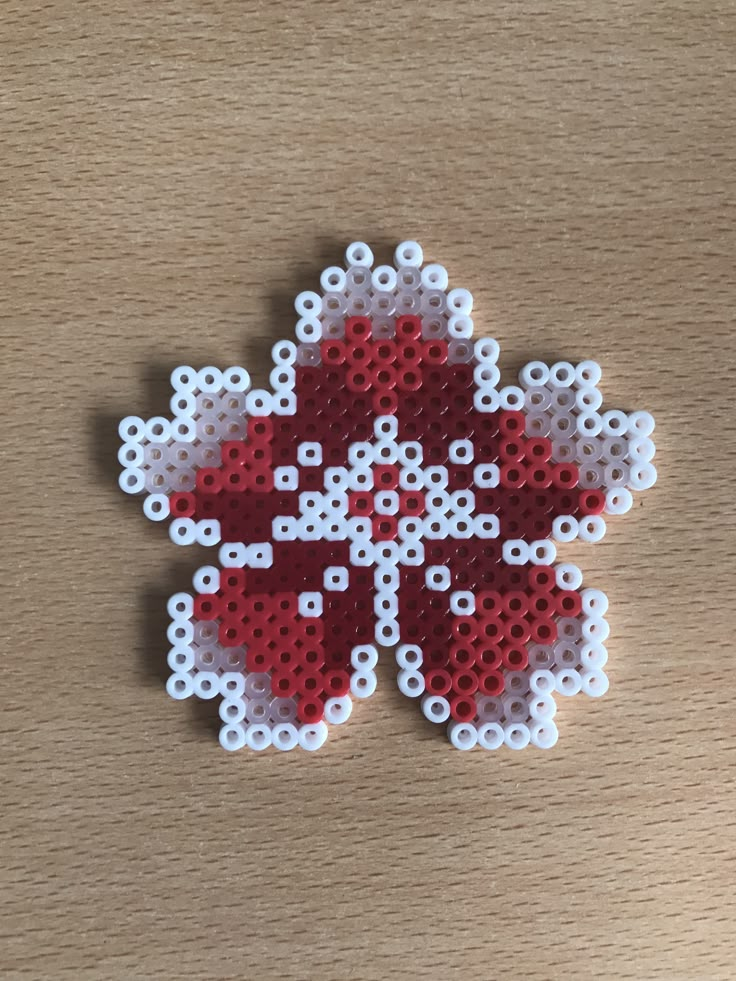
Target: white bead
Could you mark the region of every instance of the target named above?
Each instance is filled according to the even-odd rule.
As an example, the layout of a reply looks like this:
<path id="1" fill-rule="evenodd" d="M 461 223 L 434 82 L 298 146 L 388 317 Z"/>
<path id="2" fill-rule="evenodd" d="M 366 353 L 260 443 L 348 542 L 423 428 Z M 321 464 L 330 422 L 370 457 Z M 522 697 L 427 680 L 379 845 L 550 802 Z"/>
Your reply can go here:
<path id="1" fill-rule="evenodd" d="M 607 513 L 617 515 L 627 513 L 631 508 L 633 504 L 633 497 L 630 491 L 624 487 L 612 487 L 606 493 L 606 498 L 605 509 Z"/>
<path id="2" fill-rule="evenodd" d="M 297 349 L 295 344 L 290 340 L 281 341 L 274 345 L 271 352 L 273 361 L 277 365 L 293 365 L 296 361 Z"/>
<path id="3" fill-rule="evenodd" d="M 517 386 L 506 386 L 499 391 L 499 403 L 501 407 L 506 410 L 517 410 L 523 408 L 525 400 L 524 391 Z"/>
<path id="4" fill-rule="evenodd" d="M 175 392 L 170 401 L 170 409 L 173 415 L 180 417 L 190 417 L 194 415 L 197 408 L 197 400 L 192 392 Z"/>
<path id="5" fill-rule="evenodd" d="M 630 414 L 628 418 L 628 432 L 635 435 L 645 437 L 650 436 L 655 427 L 655 423 L 651 414 L 645 411 L 640 410 Z"/>
<path id="6" fill-rule="evenodd" d="M 222 382 L 224 388 L 226 392 L 246 393 L 250 388 L 251 380 L 249 373 L 243 368 L 239 366 L 232 366 L 223 371 Z"/>
<path id="7" fill-rule="evenodd" d="M 540 720 L 551 718 L 556 714 L 557 706 L 551 694 L 530 697 L 529 704 L 529 713 L 533 719 Z"/>
<path id="8" fill-rule="evenodd" d="M 398 665 L 401 669 L 410 670 L 417 670 L 423 664 L 423 656 L 421 648 L 417 645 L 403 644 L 397 648 L 395 656 Z"/>
<path id="9" fill-rule="evenodd" d="M 397 595 L 392 591 L 376 591 L 374 594 L 373 606 L 374 604 L 374 613 L 378 618 L 395 619 L 398 615 L 399 609 Z"/>
<path id="10" fill-rule="evenodd" d="M 577 418 L 576 425 L 577 432 L 582 436 L 590 437 L 597 436 L 602 430 L 602 417 L 598 412 L 592 411 L 584 411 L 579 414 Z"/>
<path id="11" fill-rule="evenodd" d="M 145 435 L 148 440 L 153 443 L 166 443 L 171 439 L 172 433 L 171 422 L 164 417 L 153 417 L 145 422 Z"/>
<path id="12" fill-rule="evenodd" d="M 578 567 L 571 563 L 560 563 L 555 568 L 556 584 L 559 589 L 566 590 L 577 590 L 582 583 L 583 579 L 582 572 Z"/>
<path id="13" fill-rule="evenodd" d="M 607 675 L 601 670 L 584 671 L 582 675 L 582 689 L 584 693 L 591 697 L 599 697 L 603 695 L 608 691 L 609 683 Z"/>
<path id="14" fill-rule="evenodd" d="M 414 241 L 408 240 L 399 244 L 396 248 L 394 255 L 394 262 L 397 268 L 404 267 L 421 267 L 423 260 L 423 253 L 420 245 Z"/>
<path id="15" fill-rule="evenodd" d="M 171 375 L 171 384 L 173 389 L 177 391 L 194 392 L 197 387 L 197 373 L 191 366 L 181 366 L 174 369 Z"/>
<path id="16" fill-rule="evenodd" d="M 320 284 L 323 292 L 336 292 L 341 293 L 345 290 L 346 276 L 344 270 L 340 267 L 336 266 L 332 266 L 326 268 L 322 273 L 320 279 Z"/>
<path id="17" fill-rule="evenodd" d="M 476 607 L 474 593 L 464 590 L 457 590 L 450 593 L 449 601 L 451 611 L 457 616 L 470 615 L 474 613 Z"/>
<path id="18" fill-rule="evenodd" d="M 375 691 L 377 683 L 376 675 L 374 671 L 368 669 L 362 670 L 354 671 L 350 678 L 350 686 L 352 694 L 356 698 L 362 699 L 370 697 Z"/>
<path id="19" fill-rule="evenodd" d="M 576 517 L 560 515 L 553 520 L 552 529 L 552 536 L 557 542 L 564 543 L 574 540 L 578 534 L 578 522 Z"/>
<path id="20" fill-rule="evenodd" d="M 575 379 L 575 370 L 571 363 L 562 361 L 556 363 L 551 366 L 549 374 L 549 385 L 561 388 L 571 387 Z"/>
<path id="21" fill-rule="evenodd" d="M 425 556 L 424 548 L 421 542 L 417 540 L 403 541 L 399 547 L 399 560 L 403 565 L 412 566 L 418 566 L 423 564 Z"/>
<path id="22" fill-rule="evenodd" d="M 470 750 L 478 743 L 478 733 L 476 727 L 469 723 L 453 720 L 448 723 L 448 736 L 452 744 L 456 749 L 463 750 Z"/>
<path id="23" fill-rule="evenodd" d="M 631 466 L 628 484 L 632 490 L 640 491 L 648 489 L 656 483 L 657 476 L 657 472 L 654 466 L 650 463 L 636 463 Z"/>
<path id="24" fill-rule="evenodd" d="M 601 392 L 597 388 L 589 387 L 580 387 L 575 394 L 575 406 L 579 411 L 590 412 L 596 412 L 602 404 L 603 398 Z"/>
<path id="25" fill-rule="evenodd" d="M 176 672 L 168 678 L 166 686 L 168 694 L 173 698 L 177 700 L 181 700 L 192 695 L 194 690 L 192 677 L 189 673 L 183 672 Z"/>
<path id="26" fill-rule="evenodd" d="M 519 373 L 519 381 L 523 388 L 530 388 L 545 385 L 549 379 L 550 371 L 549 366 L 540 361 L 531 361 L 522 367 Z"/>
<path id="27" fill-rule="evenodd" d="M 390 618 L 381 618 L 377 620 L 375 627 L 375 636 L 377 643 L 387 647 L 393 647 L 400 641 L 400 629 L 397 620 Z"/>
<path id="28" fill-rule="evenodd" d="M 220 677 L 220 692 L 223 697 L 233 699 L 242 697 L 244 693 L 245 683 L 245 679 L 242 673 L 238 671 L 224 671 Z"/>
<path id="29" fill-rule="evenodd" d="M 450 570 L 442 566 L 428 566 L 425 573 L 425 583 L 428 589 L 438 591 L 445 591 L 449 590 L 451 583 L 451 577 Z"/>
<path id="30" fill-rule="evenodd" d="M 379 265 L 373 271 L 371 277 L 371 284 L 374 291 L 393 293 L 397 285 L 397 276 L 395 268 L 389 265 Z"/>
<path id="31" fill-rule="evenodd" d="M 223 384 L 223 375 L 221 371 L 215 367 L 209 366 L 201 369 L 197 374 L 197 386 L 202 393 L 217 393 L 222 390 Z"/>
<path id="32" fill-rule="evenodd" d="M 188 545 L 193 544 L 196 540 L 196 523 L 190 518 L 180 518 L 172 521 L 169 527 L 169 534 L 171 539 L 175 544 L 182 545 Z"/>
<path id="33" fill-rule="evenodd" d="M 267 416 L 272 413 L 274 404 L 274 396 L 270 393 L 264 390 L 253 389 L 246 395 L 246 414 L 254 416 Z"/>
<path id="34" fill-rule="evenodd" d="M 274 484 L 277 489 L 284 490 L 297 490 L 299 483 L 298 469 L 293 466 L 281 466 L 274 468 Z"/>
<path id="35" fill-rule="evenodd" d="M 302 726 L 299 732 L 299 744 L 301 748 L 307 751 L 316 751 L 323 745 L 327 738 L 328 734 L 328 728 L 324 721 L 321 721 L 316 723 Z"/>
<path id="36" fill-rule="evenodd" d="M 221 727 L 219 731 L 219 740 L 220 744 L 225 750 L 232 751 L 242 749 L 246 743 L 244 727 L 240 724 L 226 724 Z"/>
<path id="37" fill-rule="evenodd" d="M 421 443 L 414 441 L 404 441 L 397 444 L 397 455 L 398 459 L 404 466 L 415 467 L 422 462 L 423 456 L 423 449 Z"/>
<path id="38" fill-rule="evenodd" d="M 593 543 L 600 541 L 605 536 L 606 526 L 604 519 L 599 515 L 589 515 L 579 519 L 578 536 L 582 541 Z"/>
<path id="39" fill-rule="evenodd" d="M 423 695 L 425 691 L 425 684 L 424 677 L 419 671 L 403 669 L 398 672 L 397 679 L 397 684 L 400 691 L 408 697 L 414 698 Z"/>
<path id="40" fill-rule="evenodd" d="M 480 338 L 474 342 L 474 355 L 475 359 L 479 364 L 488 365 L 493 365 L 497 362 L 500 351 L 500 347 L 497 341 L 492 338 Z"/>
<path id="41" fill-rule="evenodd" d="M 586 588 L 580 592 L 582 604 L 582 610 L 586 615 L 598 617 L 604 617 L 608 609 L 609 603 L 608 598 L 604 592 L 598 589 L 590 588 Z"/>
<path id="42" fill-rule="evenodd" d="M 167 663 L 172 672 L 177 673 L 187 673 L 194 667 L 194 655 L 191 646 L 172 647 L 167 656 Z"/>
<path id="43" fill-rule="evenodd" d="M 494 412 L 498 410 L 501 401 L 499 392 L 495 388 L 488 388 L 484 386 L 478 388 L 474 393 L 473 398 L 474 408 L 480 412 Z"/>
<path id="44" fill-rule="evenodd" d="M 452 440 L 449 447 L 449 458 L 452 462 L 462 464 L 472 462 L 474 455 L 474 448 L 471 440 L 466 439 Z"/>
<path id="45" fill-rule="evenodd" d="M 193 598 L 190 593 L 182 592 L 172 594 L 167 603 L 167 613 L 172 620 L 189 620 L 193 615 Z M 216 586 L 213 592 L 216 592 L 218 587 Z"/>
<path id="46" fill-rule="evenodd" d="M 423 533 L 426 538 L 432 540 L 443 540 L 449 537 L 450 531 L 450 523 L 447 517 L 441 513 L 437 512 L 426 517 L 423 522 Z"/>
<path id="47" fill-rule="evenodd" d="M 443 696 L 431 695 L 426 694 L 422 697 L 421 704 L 422 712 L 429 721 L 436 723 L 443 723 L 450 717 L 450 709 L 449 702 Z"/>
<path id="48" fill-rule="evenodd" d="M 302 317 L 319 317 L 322 311 L 322 299 L 317 293 L 310 291 L 302 291 L 295 299 L 294 304 L 296 312 Z"/>
<path id="49" fill-rule="evenodd" d="M 609 410 L 602 414 L 602 431 L 605 436 L 618 436 L 626 433 L 628 428 L 628 416 L 623 412 L 619 410 Z"/>
<path id="50" fill-rule="evenodd" d="M 555 678 L 555 690 L 562 695 L 571 696 L 579 693 L 581 689 L 581 676 L 577 671 L 566 668 L 556 668 L 553 673 Z"/>
<path id="51" fill-rule="evenodd" d="M 347 696 L 341 696 L 328 698 L 324 704 L 324 715 L 326 720 L 329 724 L 340 725 L 347 721 L 352 712 L 353 704 L 351 699 Z"/>
<path id="52" fill-rule="evenodd" d="M 591 360 L 585 360 L 578 363 L 575 369 L 575 381 L 578 386 L 595 387 L 600 381 L 602 374 L 600 366 L 595 362 Z"/>
<path id="53" fill-rule="evenodd" d="M 351 665 L 356 670 L 371 671 L 375 669 L 378 661 L 378 652 L 374 645 L 368 644 L 354 646 L 351 652 Z"/>
<path id="54" fill-rule="evenodd" d="M 351 564 L 362 567 L 367 567 L 372 565 L 375 559 L 375 549 L 373 544 L 369 541 L 352 542 L 350 546 L 350 560 Z"/>
<path id="55" fill-rule="evenodd" d="M 264 750 L 270 746 L 272 742 L 272 733 L 270 728 L 267 724 L 261 723 L 252 723 L 245 728 L 245 738 L 246 744 L 251 750 L 258 751 Z"/>
<path id="56" fill-rule="evenodd" d="M 555 688 L 555 677 L 551 671 L 547 669 L 538 669 L 533 671 L 529 678 L 529 685 L 531 692 L 540 695 L 545 695 L 551 693 Z"/>
<path id="57" fill-rule="evenodd" d="M 329 567 L 324 570 L 323 577 L 323 585 L 325 590 L 330 591 L 338 591 L 343 592 L 347 590 L 349 585 L 349 570 L 345 567 Z"/>
<path id="58" fill-rule="evenodd" d="M 473 370 L 474 382 L 479 388 L 488 389 L 495 389 L 500 379 L 500 371 L 497 365 L 492 363 L 478 363 Z"/>
<path id="59" fill-rule="evenodd" d="M 500 470 L 497 464 L 493 463 L 478 464 L 474 468 L 474 482 L 478 488 L 493 488 L 499 486 L 500 476 Z"/>
<path id="60" fill-rule="evenodd" d="M 317 442 L 307 441 L 299 444 L 297 448 L 297 460 L 303 466 L 314 466 L 321 465 L 322 461 L 322 445 Z"/>
<path id="61" fill-rule="evenodd" d="M 580 650 L 580 658 L 581 664 L 584 670 L 594 670 L 604 667 L 608 659 L 608 654 L 607 650 L 603 644 L 593 641 L 585 643 Z"/>
<path id="62" fill-rule="evenodd" d="M 532 722 L 529 727 L 531 743 L 538 748 L 543 749 L 549 749 L 553 747 L 558 740 L 558 729 L 550 717 L 546 719 Z"/>
<path id="63" fill-rule="evenodd" d="M 374 259 L 372 251 L 367 244 L 358 241 L 350 244 L 347 248 L 345 254 L 345 261 L 347 266 L 372 267 Z"/>
<path id="64" fill-rule="evenodd" d="M 450 290 L 447 296 L 448 309 L 451 313 L 469 315 L 473 307 L 473 298 L 471 293 L 466 289 L 457 289 Z"/>
<path id="65" fill-rule="evenodd" d="M 273 745 L 277 750 L 284 751 L 291 751 L 299 745 L 299 734 L 296 727 L 293 723 L 285 722 L 273 726 L 271 736 Z"/>
<path id="66" fill-rule="evenodd" d="M 449 317 L 447 328 L 449 337 L 460 340 L 466 340 L 472 337 L 474 325 L 472 318 L 465 314 L 454 314 Z"/>
<path id="67" fill-rule="evenodd" d="M 516 565 L 526 565 L 530 559 L 529 547 L 527 543 L 522 540 L 517 540 L 509 539 L 504 542 L 502 548 L 503 559 L 507 564 Z"/>
<path id="68" fill-rule="evenodd" d="M 655 454 L 655 445 L 649 437 L 635 436 L 630 439 L 628 446 L 628 456 L 631 461 L 637 463 L 647 463 L 651 461 Z"/>
<path id="69" fill-rule="evenodd" d="M 121 471 L 118 481 L 120 487 L 125 493 L 133 494 L 142 492 L 145 488 L 145 476 L 142 469 L 135 467 L 128 467 Z"/>
<path id="70" fill-rule="evenodd" d="M 481 514 L 473 515 L 472 522 L 473 533 L 479 538 L 484 540 L 493 539 L 500 537 L 500 522 L 498 516 L 494 514 Z"/>
<path id="71" fill-rule="evenodd" d="M 501 747 L 504 742 L 504 731 L 502 726 L 497 722 L 486 722 L 478 727 L 477 731 L 478 745 L 487 750 L 495 750 Z"/>
<path id="72" fill-rule="evenodd" d="M 534 564 L 543 565 L 550 565 L 555 561 L 556 555 L 556 548 L 553 542 L 547 538 L 543 540 L 537 540 L 532 542 L 529 548 L 529 561 Z"/>
<path id="73" fill-rule="evenodd" d="M 271 535 L 275 542 L 296 542 L 299 534 L 299 523 L 298 519 L 290 515 L 286 515 L 283 517 L 274 518 L 271 524 Z"/>
<path id="74" fill-rule="evenodd" d="M 221 546 L 218 554 L 218 558 L 220 565 L 226 568 L 243 568 L 247 562 L 247 547 L 241 543 L 226 543 Z"/>
<path id="75" fill-rule="evenodd" d="M 318 592 L 303 592 L 298 595 L 298 608 L 299 614 L 303 617 L 318 617 L 322 616 L 323 610 L 323 605 L 322 594 Z"/>
<path id="76" fill-rule="evenodd" d="M 530 738 L 530 732 L 528 726 L 521 722 L 513 722 L 504 726 L 504 742 L 510 749 L 517 750 L 523 749 L 529 744 Z"/>
<path id="77" fill-rule="evenodd" d="M 610 633 L 610 626 L 604 618 L 595 616 L 597 617 L 586 617 L 582 623 L 582 635 L 586 640 L 595 642 L 600 644 L 604 644 Z"/>

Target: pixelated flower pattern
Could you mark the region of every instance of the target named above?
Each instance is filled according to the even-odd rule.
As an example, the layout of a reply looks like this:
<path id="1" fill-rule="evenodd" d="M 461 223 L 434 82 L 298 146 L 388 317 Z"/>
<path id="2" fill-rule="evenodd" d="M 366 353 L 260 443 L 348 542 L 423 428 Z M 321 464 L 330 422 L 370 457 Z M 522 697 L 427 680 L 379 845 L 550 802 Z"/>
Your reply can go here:
<path id="1" fill-rule="evenodd" d="M 431 722 L 444 724 L 456 748 L 549 748 L 557 741 L 556 698 L 581 692 L 595 697 L 606 693 L 607 598 L 599 589 L 582 588 L 582 573 L 573 563 L 556 561 L 556 546 L 577 538 L 596 543 L 605 533 L 605 515 L 623 514 L 632 506 L 632 491 L 644 491 L 655 483 L 653 420 L 647 412 L 603 411 L 597 363 L 531 362 L 520 371 L 519 385 L 500 387 L 499 346 L 492 338 L 473 340 L 472 294 L 449 287 L 447 271 L 439 264 L 424 264 L 420 245 L 407 241 L 397 247 L 393 265 L 375 265 L 369 246 L 354 242 L 346 251 L 346 266 L 324 269 L 318 291 L 298 295 L 296 340 L 275 344 L 269 390 L 252 389 L 245 368 L 180 367 L 172 375 L 171 419 L 128 417 L 121 422 L 121 488 L 144 496 L 144 513 L 154 521 L 169 519 L 172 541 L 219 546 L 219 562 L 196 571 L 193 593 L 178 593 L 169 601 L 169 692 L 173 698 L 220 698 L 221 744 L 226 749 L 318 749 L 332 726 L 347 721 L 354 703 L 374 693 L 379 649 L 395 648 L 399 686 Z"/>

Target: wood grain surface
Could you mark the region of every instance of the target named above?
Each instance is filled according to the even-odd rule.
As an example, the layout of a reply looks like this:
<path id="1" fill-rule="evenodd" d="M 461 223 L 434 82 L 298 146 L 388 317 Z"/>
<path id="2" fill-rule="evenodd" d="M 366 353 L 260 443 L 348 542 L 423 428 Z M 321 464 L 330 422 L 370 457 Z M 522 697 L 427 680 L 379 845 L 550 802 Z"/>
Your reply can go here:
<path id="1" fill-rule="evenodd" d="M 0 2 L 0 320 L 3 379 L 2 496 L 3 681 L 1 691 L 0 976 L 4 979 L 255 979 L 261 981 L 724 979 L 736 978 L 736 724 L 731 684 L 734 616 L 734 244 L 736 149 L 733 2 L 584 0 L 412 2 L 92 2 Z M 168 374 L 176 364 L 244 364 L 264 382 L 270 345 L 293 328 L 292 298 L 357 237 L 370 242 L 384 261 L 400 239 L 415 238 L 476 296 L 476 328 L 499 338 L 509 379 L 529 357 L 601 360 L 609 406 L 650 408 L 657 420 L 659 482 L 597 547 L 569 546 L 564 553 L 611 596 L 610 694 L 602 700 L 566 700 L 559 711 L 560 742 L 552 752 L 457 753 L 397 691 L 390 657 L 379 665 L 380 689 L 317 754 L 224 754 L 216 742 L 216 706 L 176 704 L 165 695 L 165 598 L 186 584 L 206 553 L 176 548 L 116 486 L 116 425 L 121 415 L 162 413 L 168 405 Z"/>

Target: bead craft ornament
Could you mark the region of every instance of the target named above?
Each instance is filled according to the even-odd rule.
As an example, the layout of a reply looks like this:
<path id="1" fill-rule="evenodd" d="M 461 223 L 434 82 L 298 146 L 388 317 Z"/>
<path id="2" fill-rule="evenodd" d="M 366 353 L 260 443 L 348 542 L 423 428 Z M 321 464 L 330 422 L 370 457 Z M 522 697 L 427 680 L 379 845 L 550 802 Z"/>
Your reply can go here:
<path id="1" fill-rule="evenodd" d="M 499 344 L 489 337 L 473 341 L 472 294 L 450 287 L 444 267 L 424 262 L 416 242 L 399 244 L 392 265 L 376 265 L 367 244 L 350 244 L 344 266 L 324 269 L 319 290 L 296 297 L 296 339 L 275 344 L 269 390 L 253 389 L 245 368 L 181 367 L 172 373 L 171 418 L 127 416 L 120 424 L 120 486 L 126 493 L 143 495 L 143 511 L 153 521 L 169 520 L 170 539 L 179 546 L 197 543 L 217 548 L 217 561 L 195 572 L 192 593 L 178 593 L 169 600 L 169 694 L 174 698 L 220 698 L 220 744 L 226 749 L 319 749 L 332 726 L 347 722 L 354 703 L 374 693 L 379 649 L 395 648 L 399 688 L 432 722 L 444 725 L 455 748 L 549 748 L 557 742 L 556 698 L 581 693 L 597 698 L 606 692 L 607 597 L 599 589 L 583 588 L 580 568 L 557 558 L 557 547 L 576 539 L 597 543 L 606 532 L 606 516 L 627 513 L 633 497 L 656 482 L 651 414 L 603 409 L 598 364 L 530 361 L 520 372 L 518 385 L 500 386 Z"/>

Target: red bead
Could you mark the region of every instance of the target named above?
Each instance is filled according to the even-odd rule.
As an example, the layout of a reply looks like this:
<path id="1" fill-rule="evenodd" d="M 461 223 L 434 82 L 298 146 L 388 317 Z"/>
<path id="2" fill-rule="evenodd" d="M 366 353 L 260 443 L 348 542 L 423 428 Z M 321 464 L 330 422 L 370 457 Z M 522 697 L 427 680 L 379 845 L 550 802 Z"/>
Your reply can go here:
<path id="1" fill-rule="evenodd" d="M 481 673 L 479 677 L 479 689 L 482 694 L 492 696 L 498 696 L 504 691 L 505 685 L 505 680 L 501 672 L 492 670 Z"/>
<path id="2" fill-rule="evenodd" d="M 302 697 L 297 704 L 297 715 L 300 721 L 306 724 L 314 724 L 322 720 L 324 715 L 324 705 L 321 699 L 317 697 Z"/>
<path id="3" fill-rule="evenodd" d="M 371 337 L 371 320 L 367 317 L 348 317 L 345 322 L 345 335 L 347 340 L 357 342 L 364 342 Z"/>
<path id="4" fill-rule="evenodd" d="M 573 464 L 565 464 L 561 463 L 554 466 L 552 472 L 552 482 L 555 487 L 568 490 L 577 486 L 579 478 L 579 473 L 577 467 Z"/>
<path id="5" fill-rule="evenodd" d="M 190 518 L 195 515 L 196 503 L 196 499 L 194 494 L 190 493 L 177 492 L 170 495 L 169 500 L 170 514 L 175 518 Z"/>
<path id="6" fill-rule="evenodd" d="M 379 542 L 396 540 L 398 534 L 398 521 L 396 517 L 391 515 L 377 515 L 372 518 L 372 531 L 374 539 Z"/>
<path id="7" fill-rule="evenodd" d="M 563 590 L 558 593 L 555 599 L 557 610 L 561 616 L 570 617 L 578 617 L 582 611 L 582 601 L 580 595 L 577 591 L 567 590 Z"/>
<path id="8" fill-rule="evenodd" d="M 476 652 L 472 644 L 462 643 L 453 643 L 449 650 L 449 663 L 458 669 L 466 669 L 471 667 L 475 664 L 476 658 Z"/>
<path id="9" fill-rule="evenodd" d="M 463 694 L 459 694 L 450 700 L 450 710 L 452 718 L 460 722 L 470 722 L 475 718 L 476 712 L 476 704 L 473 698 Z"/>
<path id="10" fill-rule="evenodd" d="M 511 645 L 503 649 L 503 664 L 506 669 L 514 671 L 523 670 L 528 666 L 528 652 L 526 647 L 518 645 Z"/>
<path id="11" fill-rule="evenodd" d="M 441 668 L 434 668 L 425 674 L 425 686 L 428 693 L 441 696 L 446 694 L 450 691 L 452 684 L 451 676 L 449 672 Z"/>
<path id="12" fill-rule="evenodd" d="M 500 468 L 500 485 L 506 488 L 515 489 L 523 487 L 526 482 L 526 469 L 524 465 L 517 463 L 505 463 Z"/>
<path id="13" fill-rule="evenodd" d="M 456 670 L 453 675 L 452 680 L 452 689 L 459 694 L 468 696 L 473 694 L 478 689 L 478 677 L 474 670 Z"/>
<path id="14" fill-rule="evenodd" d="M 418 340 L 421 335 L 421 319 L 413 315 L 404 315 L 397 318 L 396 325 L 396 332 L 397 340 Z"/>
<path id="15" fill-rule="evenodd" d="M 600 490 L 594 490 L 590 489 L 581 491 L 579 499 L 579 509 L 581 514 L 586 515 L 599 515 L 603 512 L 605 505 L 605 494 Z"/>
<path id="16" fill-rule="evenodd" d="M 505 410 L 500 413 L 499 420 L 499 430 L 502 435 L 513 438 L 523 435 L 525 428 L 525 416 L 522 411 L 514 410 Z"/>

